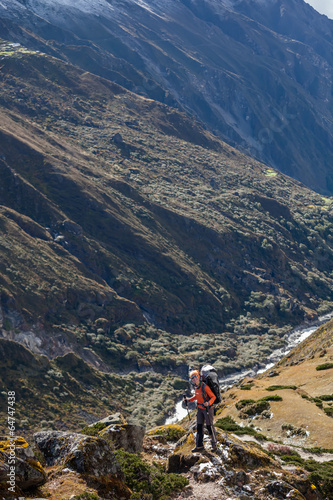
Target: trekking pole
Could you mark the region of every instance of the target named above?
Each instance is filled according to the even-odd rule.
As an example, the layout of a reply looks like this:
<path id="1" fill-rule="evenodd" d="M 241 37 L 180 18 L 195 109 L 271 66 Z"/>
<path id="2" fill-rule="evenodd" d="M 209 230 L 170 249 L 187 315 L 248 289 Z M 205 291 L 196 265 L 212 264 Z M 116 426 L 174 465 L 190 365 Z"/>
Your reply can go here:
<path id="1" fill-rule="evenodd" d="M 183 396 L 183 397 L 187 411 L 189 419 L 190 423 L 191 421 L 191 419 L 189 411 L 188 404 L 185 393 Z"/>

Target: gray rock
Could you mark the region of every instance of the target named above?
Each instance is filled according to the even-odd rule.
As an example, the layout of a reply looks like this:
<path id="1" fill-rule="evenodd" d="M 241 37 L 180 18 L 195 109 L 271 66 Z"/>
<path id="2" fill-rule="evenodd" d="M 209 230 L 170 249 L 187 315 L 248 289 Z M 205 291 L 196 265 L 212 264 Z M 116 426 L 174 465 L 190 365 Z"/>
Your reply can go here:
<path id="1" fill-rule="evenodd" d="M 270 494 L 274 495 L 274 497 L 283 500 L 285 500 L 286 496 L 292 492 L 295 488 L 287 483 L 283 481 L 273 481 L 267 485 L 265 487 Z"/>
<path id="2" fill-rule="evenodd" d="M 103 439 L 98 438 L 75 433 L 55 431 L 45 431 L 34 434 L 35 442 L 45 458 L 48 466 L 57 465 L 62 465 L 70 468 L 80 473 L 89 475 L 97 478 L 111 475 L 123 476 L 120 465 L 117 461 L 115 456 L 107 442 Z"/>
<path id="3" fill-rule="evenodd" d="M 120 415 L 122 414 L 118 412 L 110 415 L 103 419 L 93 423 L 88 427 L 91 427 L 98 423 L 104 423 L 109 425 L 116 424 L 123 424 L 124 422 L 123 417 Z"/>
<path id="4" fill-rule="evenodd" d="M 143 445 L 143 440 L 145 433 L 145 429 L 143 426 L 131 424 L 113 424 L 103 429 L 99 434 L 99 436 L 104 439 L 110 444 L 113 449 L 117 449 L 122 448 L 126 451 L 132 453 L 141 453 Z"/>
<path id="5" fill-rule="evenodd" d="M 40 486 L 46 483 L 47 478 L 46 474 L 41 465 L 36 459 L 32 450 L 26 441 L 23 438 L 19 437 L 14 440 L 15 445 L 11 446 L 11 441 L 7 438 L 1 438 L 0 449 L 0 483 L 5 482 L 12 481 L 13 485 L 9 482 L 7 486 L 15 486 L 22 490 Z"/>

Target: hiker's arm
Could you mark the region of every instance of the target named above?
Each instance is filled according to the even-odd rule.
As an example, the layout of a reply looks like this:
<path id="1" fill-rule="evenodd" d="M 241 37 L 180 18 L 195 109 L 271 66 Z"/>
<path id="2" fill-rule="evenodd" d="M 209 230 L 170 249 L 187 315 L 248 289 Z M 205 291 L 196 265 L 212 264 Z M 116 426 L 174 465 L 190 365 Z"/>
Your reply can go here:
<path id="1" fill-rule="evenodd" d="M 208 402 L 203 404 L 205 405 L 203 406 L 211 406 L 214 402 L 216 398 L 216 397 L 207 384 L 205 387 L 205 390 L 209 398 L 210 398 Z"/>

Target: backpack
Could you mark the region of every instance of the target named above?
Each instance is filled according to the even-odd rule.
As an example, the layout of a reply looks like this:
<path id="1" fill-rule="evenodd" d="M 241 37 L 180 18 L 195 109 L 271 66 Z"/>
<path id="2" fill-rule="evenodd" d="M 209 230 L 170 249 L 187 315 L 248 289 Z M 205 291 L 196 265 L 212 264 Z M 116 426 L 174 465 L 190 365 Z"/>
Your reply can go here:
<path id="1" fill-rule="evenodd" d="M 203 382 L 202 389 L 204 400 L 207 400 L 207 394 L 204 388 L 206 383 L 212 391 L 216 397 L 215 402 L 214 400 L 213 406 L 221 402 L 221 397 L 220 390 L 219 381 L 216 369 L 211 365 L 204 365 L 201 370 L 201 377 Z"/>

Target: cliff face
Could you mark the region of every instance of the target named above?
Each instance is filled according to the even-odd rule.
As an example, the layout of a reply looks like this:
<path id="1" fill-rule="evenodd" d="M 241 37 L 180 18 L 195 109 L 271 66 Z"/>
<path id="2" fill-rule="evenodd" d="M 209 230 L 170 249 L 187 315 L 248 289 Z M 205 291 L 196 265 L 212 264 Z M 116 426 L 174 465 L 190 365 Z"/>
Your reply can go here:
<path id="1" fill-rule="evenodd" d="M 332 70 L 332 21 L 318 13 L 302 0 L 284 1 L 233 1 L 191 0 L 160 2 L 100 2 L 92 7 L 86 2 L 52 2 L 52 9 L 48 3 L 31 0 L 23 2 L 1 2 L 0 14 L 3 20 L 0 32 L 3 38 L 55 55 L 120 84 L 137 93 L 176 107 L 199 119 L 204 125 L 237 148 L 303 182 L 311 188 L 327 194 L 332 193 L 333 183 L 330 167 L 332 163 L 332 105 L 331 92 Z"/>

